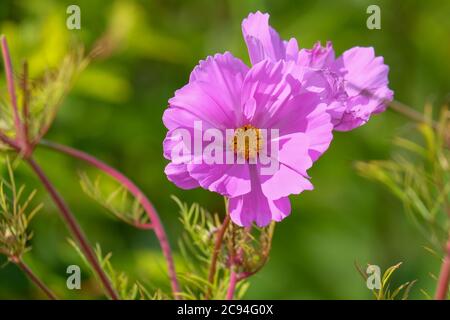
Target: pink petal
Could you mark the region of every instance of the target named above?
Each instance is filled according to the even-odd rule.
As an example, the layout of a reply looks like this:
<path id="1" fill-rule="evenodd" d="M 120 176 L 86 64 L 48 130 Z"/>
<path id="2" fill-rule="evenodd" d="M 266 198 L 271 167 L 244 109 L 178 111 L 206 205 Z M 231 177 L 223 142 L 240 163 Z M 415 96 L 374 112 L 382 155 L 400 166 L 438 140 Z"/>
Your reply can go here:
<path id="1" fill-rule="evenodd" d="M 296 39 L 295 38 L 291 38 L 289 41 L 285 42 L 286 52 L 286 58 L 285 56 L 286 61 L 296 61 L 298 60 L 299 52 L 298 44 Z"/>
<path id="2" fill-rule="evenodd" d="M 241 196 L 229 199 L 229 210 L 230 216 L 233 222 L 240 226 L 249 227 L 255 222 L 258 227 L 266 227 L 272 220 L 276 221 L 280 221 L 289 215 L 291 210 L 290 202 L 288 197 L 275 200 L 266 199 L 260 190 L 257 190 Z"/>
<path id="3" fill-rule="evenodd" d="M 287 66 L 284 61 L 274 62 L 266 60 L 253 66 L 246 76 L 244 80 L 241 99 L 241 104 L 247 106 L 250 100 L 254 107 L 251 109 L 246 107 L 246 117 L 245 121 L 249 122 L 260 128 L 270 128 L 265 125 L 279 109 L 292 97 L 293 91 L 300 90 L 300 83 L 294 80 L 286 70 Z M 253 114 L 247 111 L 253 109 Z"/>
<path id="4" fill-rule="evenodd" d="M 196 180 L 197 180 L 201 187 L 211 191 L 216 192 L 224 196 L 231 197 L 239 196 L 246 193 L 250 192 L 251 186 L 248 165 L 244 164 L 205 164 L 207 163 L 195 164 L 192 163 L 187 166 L 190 176 Z"/>
<path id="5" fill-rule="evenodd" d="M 256 222 L 257 226 L 262 227 L 266 226 L 273 220 L 279 221 L 289 215 L 291 209 L 288 197 L 284 197 L 279 199 L 274 199 L 266 197 L 262 191 L 260 178 L 257 164 L 248 166 L 251 179 L 251 190 L 250 192 L 237 197 L 233 197 L 229 199 L 229 211 L 232 221 L 241 226 L 251 226 L 253 222 Z"/>
<path id="6" fill-rule="evenodd" d="M 193 127 L 193 119 L 202 120 L 206 126 L 210 126 L 216 128 L 233 128 L 236 124 L 236 117 L 239 116 L 241 90 L 243 81 L 248 69 L 242 61 L 234 57 L 229 53 L 218 54 L 213 57 L 208 57 L 206 61 L 201 61 L 191 74 L 190 82 L 182 88 L 176 91 L 175 96 L 169 100 L 169 108 L 165 113 L 163 119 L 166 126 L 171 129 L 177 126 Z"/>
<path id="7" fill-rule="evenodd" d="M 333 126 L 330 115 L 327 112 L 327 106 L 320 102 L 319 94 L 309 93 L 304 93 L 295 96 L 272 116 L 271 120 L 267 125 L 272 128 L 278 128 L 280 132 L 280 136 L 288 135 L 301 132 L 307 136 L 309 141 L 309 154 L 313 161 L 317 160 L 328 148 L 333 138 L 332 134 Z"/>
<path id="8" fill-rule="evenodd" d="M 385 101 L 392 101 L 393 93 L 390 89 L 385 87 L 374 91 L 374 96 L 380 97 L 384 97 L 381 101 L 375 98 L 366 96 L 363 94 L 348 98 L 345 103 L 345 109 L 338 122 L 335 123 L 335 130 L 342 131 L 349 131 L 363 125 L 368 122 L 372 114 L 377 114 L 384 111 L 387 106 Z"/>
<path id="9" fill-rule="evenodd" d="M 280 148 L 278 157 L 279 167 L 277 171 L 272 176 L 261 176 L 260 178 L 263 194 L 270 199 L 278 199 L 293 194 L 298 194 L 306 190 L 312 190 L 314 186 L 308 181 L 307 171 L 312 165 L 312 161 L 309 155 L 309 138 L 303 133 L 297 133 L 287 136 L 283 136 L 280 140 Z"/>
<path id="10" fill-rule="evenodd" d="M 257 11 L 256 13 L 250 13 L 248 17 L 242 21 L 242 30 L 245 41 L 247 45 L 250 58 L 252 64 L 256 64 L 265 59 L 269 59 L 273 61 L 277 61 L 286 58 L 286 45 L 275 30 L 269 25 L 269 14 Z M 291 44 L 291 49 L 293 44 Z"/>
<path id="11" fill-rule="evenodd" d="M 343 55 L 336 60 L 334 68 L 338 70 L 343 76 L 346 84 L 345 87 L 349 96 L 354 96 L 359 94 L 363 90 L 377 89 L 377 88 L 388 85 L 388 75 L 389 67 L 384 64 L 383 57 L 375 57 L 374 49 L 371 47 L 354 47 L 344 52 Z"/>
<path id="12" fill-rule="evenodd" d="M 169 163 L 165 169 L 165 173 L 170 181 L 180 188 L 185 189 L 190 189 L 199 187 L 199 183 L 189 175 L 186 164 L 177 164 Z"/>
<path id="13" fill-rule="evenodd" d="M 335 129 L 341 131 L 346 131 L 351 130 L 364 124 L 368 121 L 371 115 L 384 111 L 388 102 L 392 101 L 393 97 L 393 92 L 388 87 L 388 77 L 389 67 L 384 64 L 383 57 L 376 57 L 373 48 L 354 47 L 344 52 L 344 54 L 335 61 L 332 69 L 344 78 L 344 85 L 348 98 L 344 101 L 345 109 L 340 119 L 335 120 Z"/>
<path id="14" fill-rule="evenodd" d="M 330 41 L 328 41 L 325 47 L 322 47 L 320 42 L 317 42 L 312 49 L 301 49 L 299 53 L 298 63 L 304 66 L 315 69 L 321 69 L 330 68 L 335 59 L 335 55 L 334 50 Z"/>

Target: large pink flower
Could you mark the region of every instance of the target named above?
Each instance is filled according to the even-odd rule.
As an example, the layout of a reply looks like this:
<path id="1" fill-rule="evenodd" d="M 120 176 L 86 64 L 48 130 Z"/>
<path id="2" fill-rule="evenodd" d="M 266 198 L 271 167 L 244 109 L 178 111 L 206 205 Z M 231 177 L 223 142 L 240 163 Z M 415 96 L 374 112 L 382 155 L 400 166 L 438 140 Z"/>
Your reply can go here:
<path id="1" fill-rule="evenodd" d="M 164 142 L 164 156 L 171 161 L 167 166 L 165 171 L 169 179 L 181 188 L 188 189 L 200 186 L 229 198 L 229 209 L 232 220 L 238 225 L 248 226 L 255 222 L 259 226 L 265 226 L 273 220 L 280 221 L 290 213 L 289 195 L 312 189 L 307 172 L 314 162 L 328 147 L 332 139 L 333 126 L 325 104 L 321 102 L 318 94 L 303 91 L 300 81 L 293 78 L 290 72 L 295 66 L 295 62 L 262 60 L 249 68 L 240 60 L 228 53 L 216 55 L 200 62 L 191 74 L 189 83 L 176 92 L 164 114 L 163 121 L 169 131 Z M 218 142 L 217 146 L 224 150 L 222 160 L 231 155 L 236 160 L 239 156 L 244 163 L 212 163 L 205 153 L 197 154 L 193 148 L 195 136 L 203 136 L 212 129 L 226 137 L 226 129 L 235 129 L 232 139 Z M 267 165 L 257 157 L 263 146 L 271 145 L 273 141 L 278 143 L 277 150 L 268 150 L 268 157 L 276 158 L 277 168 L 268 173 L 263 172 Z M 254 132 L 257 139 L 257 147 L 252 149 L 249 144 L 240 149 L 234 143 L 237 136 L 248 131 Z M 278 135 L 274 136 L 261 134 L 263 129 L 278 129 Z M 199 146 L 203 151 L 214 141 L 207 139 Z M 174 158 L 175 150 L 183 150 L 182 157 Z"/>
<path id="2" fill-rule="evenodd" d="M 176 92 L 163 116 L 164 123 L 169 131 L 164 142 L 164 156 L 170 161 L 165 171 L 169 180 L 184 190 L 199 187 L 221 194 L 229 199 L 229 209 L 232 220 L 238 225 L 249 226 L 254 222 L 259 226 L 266 226 L 271 220 L 280 221 L 290 213 L 289 195 L 312 189 L 307 171 L 312 165 L 327 149 L 332 139 L 332 130 L 348 131 L 367 122 L 371 115 L 383 111 L 393 94 L 387 85 L 388 68 L 383 62 L 383 58 L 375 56 L 373 49 L 356 47 L 346 51 L 337 59 L 330 42 L 323 48 L 319 43 L 311 49 L 299 49 L 296 40 L 283 41 L 269 23 L 269 15 L 256 12 L 243 19 L 242 28 L 252 64 L 251 69 L 229 53 L 218 54 L 203 61 L 192 71 L 188 84 Z M 246 140 L 248 134 L 253 136 L 253 144 Z"/>
<path id="3" fill-rule="evenodd" d="M 373 48 L 356 47 L 346 50 L 337 60 L 330 41 L 324 48 L 318 43 L 311 49 L 303 49 L 299 50 L 297 41 L 293 38 L 288 41 L 283 41 L 278 34 L 269 24 L 269 15 L 258 12 L 249 14 L 242 24 L 243 35 L 247 45 L 252 65 L 266 59 L 273 61 L 283 60 L 296 62 L 297 66 L 293 75 L 302 82 L 303 86 L 309 90 L 321 93 L 322 100 L 327 103 L 329 112 L 336 130 L 345 131 L 351 130 L 366 123 L 372 114 L 376 114 L 385 110 L 388 102 L 393 100 L 393 91 L 388 88 L 388 66 L 384 64 L 383 57 L 376 57 Z"/>

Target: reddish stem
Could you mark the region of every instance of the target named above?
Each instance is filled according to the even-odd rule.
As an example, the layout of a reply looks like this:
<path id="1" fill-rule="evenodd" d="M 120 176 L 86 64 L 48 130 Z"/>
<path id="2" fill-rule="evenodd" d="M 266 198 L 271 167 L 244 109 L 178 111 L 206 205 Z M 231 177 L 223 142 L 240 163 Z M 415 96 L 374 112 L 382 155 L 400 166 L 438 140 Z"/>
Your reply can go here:
<path id="1" fill-rule="evenodd" d="M 119 298 L 108 277 L 102 268 L 94 252 L 88 242 L 82 230 L 65 202 L 41 168 L 34 160 L 32 157 L 25 159 L 39 178 L 58 208 L 60 213 L 68 228 L 78 243 L 87 260 L 91 265 L 111 298 L 114 300 L 118 300 Z"/>
<path id="2" fill-rule="evenodd" d="M 227 291 L 226 298 L 228 300 L 233 300 L 234 296 L 234 294 L 238 280 L 237 274 L 233 267 L 231 272 L 229 286 Z"/>
<path id="3" fill-rule="evenodd" d="M 150 219 L 152 227 L 158 239 L 168 266 L 168 271 L 173 293 L 175 298 L 178 299 L 180 290 L 179 284 L 176 275 L 175 267 L 170 246 L 165 231 L 158 214 L 151 203 L 142 191 L 128 178 L 120 172 L 105 163 L 82 151 L 52 142 L 41 140 L 40 144 L 54 150 L 61 152 L 78 159 L 82 160 L 99 169 L 120 183 L 137 199 L 147 213 Z"/>
<path id="4" fill-rule="evenodd" d="M 58 299 L 54 293 L 45 285 L 31 269 L 21 258 L 13 257 L 12 256 L 11 261 L 14 263 L 24 272 L 31 281 L 45 293 L 50 300 L 58 300 Z"/>
<path id="5" fill-rule="evenodd" d="M 153 229 L 153 225 L 150 223 L 139 223 L 137 222 L 133 224 L 134 227 L 138 229 L 145 230 L 151 230 Z"/>
<path id="6" fill-rule="evenodd" d="M 214 281 L 214 279 L 216 272 L 217 261 L 223 241 L 225 233 L 230 221 L 230 217 L 229 214 L 226 214 L 223 222 L 219 230 L 218 231 L 215 244 L 210 266 L 208 278 L 209 283 L 212 284 Z M 211 289 L 209 289 L 205 299 L 208 299 L 211 293 Z"/>
<path id="7" fill-rule="evenodd" d="M 0 140 L 5 144 L 9 146 L 15 150 L 16 151 L 20 153 L 21 152 L 21 148 L 20 147 L 17 143 L 17 142 L 8 137 L 7 135 L 0 131 Z"/>
<path id="8" fill-rule="evenodd" d="M 229 254 L 230 274 L 230 278 L 228 287 L 226 295 L 226 300 L 233 300 L 235 291 L 238 281 L 237 266 L 235 245 L 235 231 L 234 226 L 231 230 L 231 237 L 229 245 Z M 229 215 L 228 206 L 228 202 L 229 201 L 225 200 L 225 206 L 226 214 Z"/>
<path id="9" fill-rule="evenodd" d="M 445 300 L 447 297 L 449 285 L 450 275 L 450 237 L 446 245 L 445 251 L 445 255 L 444 260 L 442 264 L 440 274 L 439 276 L 437 289 L 435 297 L 436 300 Z"/>
<path id="10" fill-rule="evenodd" d="M 12 106 L 14 120 L 17 136 L 16 140 L 23 146 L 27 145 L 26 144 L 26 139 L 24 135 L 24 129 L 21 122 L 18 109 L 17 102 L 12 65 L 7 42 L 6 37 L 2 35 L 1 42 L 2 52 L 8 89 L 11 101 L 11 108 Z"/>
<path id="11" fill-rule="evenodd" d="M 25 62 L 23 64 L 23 79 L 21 84 L 23 97 L 23 108 L 22 112 L 23 118 L 23 130 L 24 138 L 27 142 L 28 141 L 29 129 L 29 111 L 30 93 L 28 85 L 28 79 L 29 75 L 28 64 L 29 63 Z"/>
<path id="12" fill-rule="evenodd" d="M 24 158 L 30 165 L 52 197 L 68 227 L 78 242 L 87 259 L 91 264 L 111 298 L 115 300 L 119 298 L 98 261 L 93 250 L 89 245 L 79 225 L 62 198 L 36 162 L 31 157 L 31 152 L 28 140 L 27 125 L 22 124 L 19 114 L 11 60 L 8 45 L 5 37 L 3 35 L 0 40 L 1 44 L 8 90 L 10 95 L 16 132 L 16 136 L 15 140 L 11 139 L 2 132 L 0 132 L 0 140 L 8 145 L 18 152 L 23 154 Z M 24 66 L 24 82 L 22 87 L 24 92 L 24 121 L 28 122 L 28 106 L 29 94 L 27 85 L 28 69 L 26 63 Z M 29 276 L 34 281 L 39 280 L 24 263 L 16 259 L 18 264 Z"/>

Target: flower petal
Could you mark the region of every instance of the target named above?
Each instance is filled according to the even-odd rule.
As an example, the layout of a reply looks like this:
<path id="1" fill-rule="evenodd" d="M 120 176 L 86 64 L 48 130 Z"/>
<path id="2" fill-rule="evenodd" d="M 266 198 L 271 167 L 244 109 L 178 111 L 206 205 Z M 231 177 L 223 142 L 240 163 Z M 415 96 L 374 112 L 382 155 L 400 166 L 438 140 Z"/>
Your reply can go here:
<path id="1" fill-rule="evenodd" d="M 188 164 L 187 168 L 191 177 L 198 181 L 201 187 L 220 194 L 227 197 L 235 197 L 250 192 L 251 186 L 248 165 L 242 164 L 208 164 L 204 163 L 198 164 Z"/>
<path id="2" fill-rule="evenodd" d="M 165 169 L 165 173 L 170 181 L 180 188 L 185 189 L 190 189 L 199 187 L 199 183 L 189 175 L 186 164 L 177 164 L 169 163 Z"/>
<path id="3" fill-rule="evenodd" d="M 286 44 L 280 37 L 276 31 L 269 24 L 269 14 L 257 11 L 256 13 L 250 13 L 248 17 L 242 21 L 242 30 L 244 39 L 247 45 L 248 50 L 251 62 L 253 65 L 263 60 L 268 59 L 274 61 L 278 61 L 286 58 Z M 292 42 L 290 48 L 294 45 Z"/>
<path id="4" fill-rule="evenodd" d="M 266 125 L 277 111 L 281 107 L 297 92 L 301 90 L 300 83 L 291 76 L 286 70 L 291 63 L 285 63 L 284 61 L 272 62 L 267 59 L 253 66 L 247 74 L 244 80 L 241 99 L 241 105 L 246 106 L 251 102 L 254 106 L 251 110 L 254 111 L 251 113 L 247 111 L 251 108 L 246 108 L 246 117 L 245 121 L 249 122 L 259 128 L 269 128 Z"/>
<path id="5" fill-rule="evenodd" d="M 299 194 L 306 190 L 313 190 L 313 186 L 309 180 L 300 174 L 295 170 L 281 163 L 278 171 L 268 179 L 262 183 L 262 188 L 263 192 L 266 197 L 270 199 L 278 199 L 282 197 L 286 197 L 292 194 Z"/>
<path id="6" fill-rule="evenodd" d="M 289 215 L 291 209 L 288 197 L 284 197 L 279 199 L 274 199 L 266 197 L 262 191 L 258 165 L 250 165 L 248 166 L 251 179 L 251 190 L 250 192 L 237 197 L 231 197 L 229 200 L 229 211 L 232 221 L 241 226 L 251 226 L 254 221 L 259 227 L 263 227 L 269 224 L 273 220 L 279 221 Z"/>
<path id="7" fill-rule="evenodd" d="M 381 101 L 375 98 L 366 96 L 362 94 L 353 97 L 349 97 L 345 102 L 345 110 L 340 117 L 339 121 L 335 122 L 335 126 L 334 129 L 338 131 L 349 131 L 363 125 L 368 122 L 372 114 L 377 114 L 384 111 L 387 106 L 386 101 L 392 101 L 393 95 L 393 91 L 385 87 L 374 91 L 374 97 L 385 97 Z"/>
<path id="8" fill-rule="evenodd" d="M 393 97 L 393 91 L 388 88 L 388 77 L 389 67 L 384 64 L 383 57 L 376 57 L 373 48 L 355 47 L 344 52 L 344 54 L 336 60 L 332 68 L 334 72 L 338 73 L 344 80 L 344 85 L 345 91 L 349 98 L 344 101 L 345 109 L 341 119 L 336 120 L 335 129 L 341 131 L 346 131 L 351 130 L 364 124 L 368 121 L 371 115 L 384 111 L 388 102 L 392 101 Z"/>
<path id="9" fill-rule="evenodd" d="M 289 215 L 291 210 L 290 202 L 288 197 L 275 200 L 266 199 L 260 190 L 257 190 L 241 196 L 229 199 L 229 210 L 230 216 L 233 222 L 240 226 L 249 227 L 255 222 L 258 227 L 266 227 L 272 220 L 276 221 L 280 221 Z"/>
<path id="10" fill-rule="evenodd" d="M 384 64 L 383 57 L 375 57 L 375 53 L 373 47 L 353 47 L 342 54 L 336 61 L 334 67 L 340 74 L 342 74 L 345 81 L 345 89 L 349 96 L 354 96 L 359 94 L 364 90 L 377 89 L 377 88 L 388 85 L 388 75 L 389 67 Z"/>
<path id="11" fill-rule="evenodd" d="M 205 61 L 201 61 L 191 74 L 190 82 L 182 88 L 176 91 L 175 96 L 169 100 L 169 107 L 166 111 L 163 118 L 166 127 L 172 129 L 177 126 L 192 127 L 194 119 L 202 120 L 205 126 L 210 126 L 216 128 L 231 128 L 235 126 L 236 122 L 236 118 L 240 110 L 240 100 L 242 84 L 248 69 L 242 61 L 234 57 L 229 53 L 218 54 L 213 57 L 208 57 Z"/>
<path id="12" fill-rule="evenodd" d="M 308 92 L 300 94 L 295 96 L 272 116 L 271 121 L 266 125 L 272 128 L 279 128 L 280 137 L 302 132 L 308 137 L 309 143 L 309 153 L 313 161 L 317 160 L 328 148 L 333 138 L 332 134 L 333 126 L 330 115 L 327 112 L 327 105 L 320 102 L 320 94 Z"/>
<path id="13" fill-rule="evenodd" d="M 296 39 L 295 38 L 291 38 L 289 41 L 285 42 L 286 52 L 285 60 L 288 61 L 296 61 L 298 60 L 299 52 L 298 43 Z"/>
<path id="14" fill-rule="evenodd" d="M 269 176 L 260 175 L 261 187 L 264 195 L 270 199 L 277 199 L 288 196 L 292 194 L 298 194 L 306 190 L 312 190 L 313 186 L 308 179 L 307 170 L 311 167 L 313 163 L 309 154 L 309 140 L 305 133 L 298 133 L 287 136 L 280 137 L 280 148 L 278 157 L 279 165 L 278 170 Z"/>
<path id="15" fill-rule="evenodd" d="M 322 47 L 320 42 L 317 42 L 312 49 L 301 49 L 299 53 L 299 57 L 297 62 L 301 65 L 315 69 L 319 69 L 330 68 L 335 59 L 335 53 L 332 44 L 329 40 L 324 48 Z"/>

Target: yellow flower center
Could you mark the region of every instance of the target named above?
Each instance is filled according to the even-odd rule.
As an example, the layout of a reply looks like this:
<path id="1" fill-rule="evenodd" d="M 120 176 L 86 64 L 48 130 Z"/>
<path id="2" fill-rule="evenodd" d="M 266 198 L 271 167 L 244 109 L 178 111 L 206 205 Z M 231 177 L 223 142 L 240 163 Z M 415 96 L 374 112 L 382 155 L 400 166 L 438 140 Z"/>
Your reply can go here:
<path id="1" fill-rule="evenodd" d="M 232 148 L 235 154 L 247 160 L 256 158 L 260 151 L 263 143 L 261 130 L 249 124 L 247 124 L 235 130 L 234 136 L 232 142 Z"/>

